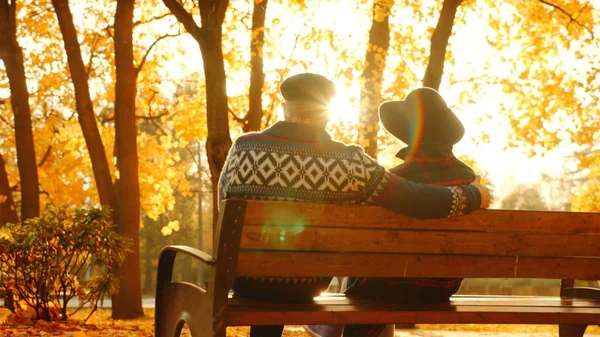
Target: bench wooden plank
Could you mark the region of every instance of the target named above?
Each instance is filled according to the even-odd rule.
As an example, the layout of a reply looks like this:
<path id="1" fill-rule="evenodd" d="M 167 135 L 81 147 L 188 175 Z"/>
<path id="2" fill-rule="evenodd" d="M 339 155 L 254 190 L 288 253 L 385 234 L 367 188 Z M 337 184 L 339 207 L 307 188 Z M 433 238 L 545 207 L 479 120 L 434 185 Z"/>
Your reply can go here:
<path id="1" fill-rule="evenodd" d="M 213 336 L 224 337 L 226 325 L 326 324 L 331 323 L 445 323 L 558 324 L 561 336 L 582 336 L 587 324 L 600 324 L 600 291 L 581 288 L 561 289 L 562 298 L 522 297 L 453 297 L 449 304 L 414 306 L 379 303 L 373 300 L 348 299 L 338 296 L 324 296 L 309 304 L 251 302 L 226 298 L 236 276 L 275 277 L 332 276 L 399 277 L 459 277 L 581 279 L 600 280 L 600 215 L 592 213 L 484 210 L 463 217 L 423 220 L 409 218 L 375 206 L 227 200 L 222 203 L 216 233 L 214 258 L 188 249 L 169 248 L 161 252 L 157 285 L 156 335 L 160 337 L 173 336 L 185 321 L 194 335 L 208 333 Z M 201 261 L 211 273 L 205 289 L 192 284 L 171 281 L 175 253 L 185 253 Z M 564 287 L 573 286 L 572 282 L 563 280 Z"/>
<path id="2" fill-rule="evenodd" d="M 320 298 L 309 304 L 281 304 L 239 299 L 230 299 L 225 321 L 227 325 L 271 324 L 317 324 L 326 323 L 343 324 L 351 323 L 360 324 L 377 323 L 381 324 L 392 323 L 475 323 L 510 324 L 600 324 L 600 302 L 574 299 L 573 300 L 548 297 L 513 297 L 497 298 L 484 296 L 479 298 L 454 296 L 449 304 L 443 304 L 420 306 L 376 303 L 358 299 L 338 299 Z"/>
<path id="3" fill-rule="evenodd" d="M 575 256 L 600 257 L 600 235 L 568 234 L 497 233 L 448 231 L 449 230 L 396 230 L 384 229 L 309 227 L 251 226 L 245 225 L 243 229 L 241 245 L 242 249 L 326 252 L 354 252 L 455 254 L 503 256 L 532 256 L 571 257 Z"/>
<path id="4" fill-rule="evenodd" d="M 450 229 L 462 231 L 481 231 L 483 227 L 486 231 L 518 233 L 585 233 L 598 234 L 600 230 L 600 218 L 597 213 L 586 213 L 543 211 L 485 210 L 476 211 L 466 217 L 458 217 L 442 219 L 413 219 L 376 206 L 361 206 L 346 204 L 337 204 L 247 201 L 244 224 L 250 225 L 309 226 L 324 224 L 334 227 L 353 228 L 383 228 L 406 229 Z"/>
<path id="5" fill-rule="evenodd" d="M 582 258 L 505 257 L 495 256 L 411 254 L 341 253 L 298 252 L 263 251 L 241 251 L 238 260 L 237 276 L 285 276 L 289 277 L 312 276 L 339 276 L 392 277 L 440 277 L 493 278 L 548 278 L 552 279 L 571 278 L 583 280 L 600 280 L 600 259 Z"/>

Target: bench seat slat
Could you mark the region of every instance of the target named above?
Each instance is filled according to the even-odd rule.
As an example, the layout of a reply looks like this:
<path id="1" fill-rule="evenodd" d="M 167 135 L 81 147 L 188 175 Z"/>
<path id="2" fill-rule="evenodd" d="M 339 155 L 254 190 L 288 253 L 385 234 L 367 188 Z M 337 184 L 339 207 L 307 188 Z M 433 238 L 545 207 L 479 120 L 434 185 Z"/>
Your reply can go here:
<path id="1" fill-rule="evenodd" d="M 239 299 L 230 299 L 226 319 L 227 325 L 273 324 L 291 324 L 352 323 L 359 324 L 378 323 L 382 324 L 389 323 L 459 323 L 524 324 L 600 324 L 600 301 L 572 300 L 548 297 L 509 297 L 509 302 L 504 298 L 498 298 L 483 296 L 478 298 L 454 296 L 450 304 L 442 304 L 423 306 L 384 304 L 361 300 L 320 298 L 310 304 L 281 304 Z"/>
<path id="2" fill-rule="evenodd" d="M 480 231 L 483 227 L 488 231 L 518 233 L 585 233 L 598 234 L 600 229 L 600 218 L 597 213 L 585 213 L 544 211 L 482 210 L 474 212 L 467 217 L 458 217 L 442 219 L 429 219 L 423 220 L 410 218 L 376 206 L 360 206 L 347 204 L 300 203 L 284 202 L 247 201 L 244 225 L 273 225 L 310 226 L 324 224 L 331 226 L 347 228 L 371 228 L 418 229 L 449 229 L 467 231 Z"/>
<path id="3" fill-rule="evenodd" d="M 259 251 L 241 251 L 238 258 L 237 276 L 279 276 L 290 277 L 313 276 L 336 276 L 393 277 L 440 277 L 493 278 L 540 278 L 555 279 L 568 278 L 584 280 L 600 280 L 600 259 L 582 258 L 501 257 L 495 256 L 410 254 L 340 253 Z"/>
<path id="4" fill-rule="evenodd" d="M 449 231 L 400 230 L 380 229 L 351 229 L 323 227 L 244 226 L 241 244 L 242 249 L 254 249 L 308 251 L 359 252 L 393 253 L 456 254 L 502 256 L 534 256 L 571 257 L 575 256 L 600 257 L 600 235 L 562 234 L 498 233 Z"/>
<path id="5" fill-rule="evenodd" d="M 600 308 L 600 301 L 576 298 L 562 298 L 555 296 L 530 296 L 496 295 L 454 295 L 450 301 L 450 305 L 471 306 L 487 306 L 528 307 L 560 307 L 567 306 L 571 308 Z M 308 305 L 316 308 L 320 305 L 353 306 L 358 305 L 362 307 L 380 307 L 383 303 L 367 298 L 349 298 L 342 294 L 332 294 L 324 293 L 320 296 L 315 298 L 314 303 L 287 303 L 286 305 L 291 307 L 304 308 Z M 227 304 L 240 307 L 248 306 L 265 307 L 267 311 L 271 311 L 273 306 L 279 306 L 278 303 L 229 296 L 229 303 Z M 391 307 L 413 308 L 422 307 L 418 305 L 398 305 L 386 304 Z M 426 306 L 432 308 L 438 306 L 443 308 L 447 308 L 448 304 L 437 304 Z"/>

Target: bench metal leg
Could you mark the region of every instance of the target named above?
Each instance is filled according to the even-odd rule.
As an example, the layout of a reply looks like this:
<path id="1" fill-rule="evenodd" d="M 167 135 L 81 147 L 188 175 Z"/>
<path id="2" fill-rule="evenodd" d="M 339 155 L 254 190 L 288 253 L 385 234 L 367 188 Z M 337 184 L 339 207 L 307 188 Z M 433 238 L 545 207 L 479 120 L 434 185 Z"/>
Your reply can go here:
<path id="1" fill-rule="evenodd" d="M 578 298 L 592 300 L 600 300 L 600 289 L 595 288 L 581 287 L 574 287 L 575 280 L 565 280 L 562 279 L 560 293 L 561 298 Z M 559 325 L 559 337 L 581 337 L 584 335 L 587 325 L 568 325 Z"/>
<path id="2" fill-rule="evenodd" d="M 173 337 L 179 337 L 181 333 L 185 321 L 171 320 L 162 319 L 155 329 L 156 336 Z"/>
<path id="3" fill-rule="evenodd" d="M 184 323 L 188 326 L 192 337 L 212 337 L 219 334 L 213 334 L 215 327 L 212 321 L 211 310 L 207 310 L 212 303 L 212 298 L 206 293 L 200 290 L 197 286 L 187 283 L 177 282 L 165 285 L 158 291 L 157 304 L 155 314 L 155 325 L 156 337 L 179 337 Z"/>
<path id="4" fill-rule="evenodd" d="M 559 326 L 559 337 L 580 337 L 584 336 L 585 331 L 587 327 L 587 325 L 570 325 L 562 324 L 560 325 Z"/>

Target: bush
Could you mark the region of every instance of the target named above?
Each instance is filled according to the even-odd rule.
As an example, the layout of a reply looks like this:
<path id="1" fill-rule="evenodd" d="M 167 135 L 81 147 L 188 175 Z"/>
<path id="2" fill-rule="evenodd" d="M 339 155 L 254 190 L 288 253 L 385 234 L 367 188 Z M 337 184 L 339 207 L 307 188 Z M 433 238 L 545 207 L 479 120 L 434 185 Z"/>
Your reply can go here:
<path id="1" fill-rule="evenodd" d="M 98 302 L 116 291 L 116 279 L 113 273 L 113 266 L 121 264 L 124 258 L 125 242 L 113 229 L 108 210 L 89 208 L 74 210 L 67 207 L 54 207 L 50 206 L 40 217 L 28 220 L 20 224 L 8 224 L 0 228 L 0 290 L 8 294 L 12 294 L 16 305 L 13 312 L 24 311 L 34 312 L 36 319 L 52 320 L 58 318 L 65 320 L 88 303 L 94 313 Z M 67 313 L 67 303 L 75 297 L 79 298 L 79 306 L 71 312 Z"/>

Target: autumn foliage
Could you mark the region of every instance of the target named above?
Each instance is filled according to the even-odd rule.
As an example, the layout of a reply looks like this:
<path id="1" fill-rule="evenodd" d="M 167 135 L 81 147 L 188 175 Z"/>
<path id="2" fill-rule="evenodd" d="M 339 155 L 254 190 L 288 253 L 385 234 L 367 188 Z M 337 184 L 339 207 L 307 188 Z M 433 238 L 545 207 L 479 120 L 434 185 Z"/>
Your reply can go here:
<path id="1" fill-rule="evenodd" d="M 585 0 L 435 0 L 421 1 L 377 0 L 105 0 L 83 1 L 53 0 L 0 0 L 0 224 L 35 219 L 10 228 L 10 235 L 33 235 L 50 240 L 48 247 L 35 246 L 39 254 L 65 239 L 59 229 L 39 223 L 50 215 L 34 218 L 49 205 L 110 205 L 118 232 L 132 240 L 126 264 L 118 274 L 128 291 L 121 293 L 116 317 L 131 318 L 142 315 L 140 282 L 146 294 L 152 294 L 157 253 L 163 244 L 212 245 L 211 224 L 216 214 L 213 191 L 232 139 L 244 132 L 261 130 L 277 121 L 281 99 L 277 87 L 286 76 L 305 71 L 322 73 L 335 81 L 339 92 L 328 131 L 338 140 L 362 145 L 385 166 L 399 163 L 394 156 L 400 144 L 378 126 L 377 105 L 385 99 L 402 99 L 410 90 L 423 85 L 437 87 L 464 122 L 473 121 L 462 144 L 498 144 L 537 156 L 563 146 L 570 152 L 564 161 L 578 171 L 586 186 L 562 193 L 578 192 L 571 210 L 597 211 L 600 200 L 598 184 L 600 165 L 600 51 L 600 4 Z M 31 299 L 39 291 L 31 288 L 26 297 L 34 306 L 64 300 L 45 292 L 39 303 Z M 70 290 L 92 286 L 75 274 L 64 288 Z M 72 220 L 77 216 L 68 209 L 52 208 Z M 38 275 L 22 266 L 18 268 L 34 281 Z M 484 163 L 478 167 L 502 166 L 507 163 Z M 33 228 L 34 223 L 48 229 L 48 234 Z M 39 286 L 55 289 L 46 280 Z M 6 226 L 2 243 L 9 242 Z M 12 276 L 3 274 L 5 285 Z"/>
<path id="2" fill-rule="evenodd" d="M 109 218 L 107 210 L 88 208 L 73 210 L 67 207 L 55 207 L 51 206 L 39 217 L 30 219 L 20 224 L 8 224 L 0 228 L 0 291 L 13 294 L 16 305 L 14 309 L 15 317 L 32 318 L 47 320 L 66 320 L 69 315 L 88 305 L 95 311 L 98 302 L 115 291 L 117 286 L 113 271 L 113 265 L 122 262 L 126 247 L 126 241 L 115 232 Z M 67 312 L 67 303 L 76 296 L 80 304 L 73 311 Z"/>

